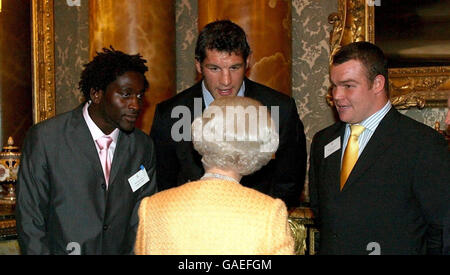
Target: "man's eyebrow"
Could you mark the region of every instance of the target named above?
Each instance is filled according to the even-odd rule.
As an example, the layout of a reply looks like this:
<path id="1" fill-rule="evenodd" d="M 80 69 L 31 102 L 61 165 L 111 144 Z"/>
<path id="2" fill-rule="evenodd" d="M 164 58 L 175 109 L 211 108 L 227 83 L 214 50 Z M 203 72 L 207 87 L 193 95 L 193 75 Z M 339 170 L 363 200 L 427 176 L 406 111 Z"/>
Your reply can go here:
<path id="1" fill-rule="evenodd" d="M 357 80 L 353 79 L 345 79 L 338 82 L 344 83 L 349 82 L 359 82 Z"/>
<path id="2" fill-rule="evenodd" d="M 221 67 L 215 64 L 208 63 L 203 66 L 208 67 Z"/>
<path id="3" fill-rule="evenodd" d="M 345 79 L 343 80 L 337 81 L 338 84 L 355 83 L 359 83 L 357 80 L 353 79 Z M 330 80 L 332 84 L 333 83 L 334 85 L 334 82 Z"/>

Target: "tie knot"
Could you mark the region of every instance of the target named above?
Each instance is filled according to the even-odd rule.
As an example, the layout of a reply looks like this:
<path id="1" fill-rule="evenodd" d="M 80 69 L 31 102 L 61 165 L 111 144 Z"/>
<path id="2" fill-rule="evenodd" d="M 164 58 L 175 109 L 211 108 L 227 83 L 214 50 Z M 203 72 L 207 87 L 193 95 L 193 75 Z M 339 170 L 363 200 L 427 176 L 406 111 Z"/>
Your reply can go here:
<path id="1" fill-rule="evenodd" d="M 97 145 L 99 146 L 100 150 L 107 149 L 108 149 L 112 141 L 112 138 L 109 136 L 102 136 L 96 140 Z"/>
<path id="2" fill-rule="evenodd" d="M 359 137 L 363 131 L 364 131 L 365 127 L 360 125 L 354 124 L 355 125 L 351 125 L 351 136 L 354 136 Z"/>

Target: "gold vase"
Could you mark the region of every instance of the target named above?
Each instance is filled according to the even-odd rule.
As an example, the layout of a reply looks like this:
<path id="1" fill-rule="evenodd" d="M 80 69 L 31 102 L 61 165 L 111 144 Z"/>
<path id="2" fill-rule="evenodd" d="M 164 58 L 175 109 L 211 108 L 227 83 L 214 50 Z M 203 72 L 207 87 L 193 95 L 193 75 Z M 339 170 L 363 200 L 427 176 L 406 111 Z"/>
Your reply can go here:
<path id="1" fill-rule="evenodd" d="M 19 168 L 20 158 L 19 146 L 14 146 L 14 142 L 12 137 L 9 137 L 7 144 L 0 153 L 0 183 L 3 187 L 3 191 L 0 195 L 0 204 L 9 209 L 13 211 L 16 201 L 15 186 L 17 179 L 17 173 Z"/>

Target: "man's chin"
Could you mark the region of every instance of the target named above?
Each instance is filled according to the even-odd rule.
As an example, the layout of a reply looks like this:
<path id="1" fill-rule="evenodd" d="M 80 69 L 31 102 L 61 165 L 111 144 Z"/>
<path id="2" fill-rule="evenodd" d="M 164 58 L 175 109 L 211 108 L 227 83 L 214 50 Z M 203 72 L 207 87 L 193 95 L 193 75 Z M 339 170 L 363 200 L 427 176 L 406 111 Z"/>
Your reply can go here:
<path id="1" fill-rule="evenodd" d="M 346 120 L 347 118 L 343 113 L 338 111 L 338 115 L 340 120 L 344 122 L 348 122 Z"/>
<path id="2" fill-rule="evenodd" d="M 120 130 L 125 132 L 130 133 L 134 131 L 135 127 L 135 125 L 133 124 L 131 125 L 127 123 L 124 123 L 119 125 Z"/>
<path id="3" fill-rule="evenodd" d="M 351 124 L 357 123 L 353 121 L 355 120 L 351 118 L 350 117 L 343 114 L 338 113 L 339 115 L 340 120 L 343 122 Z"/>

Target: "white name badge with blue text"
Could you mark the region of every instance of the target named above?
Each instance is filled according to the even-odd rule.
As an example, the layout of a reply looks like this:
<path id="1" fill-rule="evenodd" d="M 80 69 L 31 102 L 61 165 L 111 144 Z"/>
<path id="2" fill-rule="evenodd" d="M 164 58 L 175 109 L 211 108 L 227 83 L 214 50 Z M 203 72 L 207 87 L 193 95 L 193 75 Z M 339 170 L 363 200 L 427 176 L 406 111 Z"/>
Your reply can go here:
<path id="1" fill-rule="evenodd" d="M 328 144 L 324 147 L 324 158 L 328 158 L 327 157 L 341 148 L 341 145 L 340 136 L 333 141 Z"/>
<path id="2" fill-rule="evenodd" d="M 134 175 L 128 179 L 130 186 L 133 192 L 134 192 L 144 185 L 149 181 L 149 178 L 144 166 L 142 164 L 140 168 L 140 170 Z"/>

